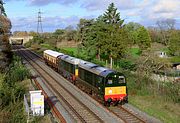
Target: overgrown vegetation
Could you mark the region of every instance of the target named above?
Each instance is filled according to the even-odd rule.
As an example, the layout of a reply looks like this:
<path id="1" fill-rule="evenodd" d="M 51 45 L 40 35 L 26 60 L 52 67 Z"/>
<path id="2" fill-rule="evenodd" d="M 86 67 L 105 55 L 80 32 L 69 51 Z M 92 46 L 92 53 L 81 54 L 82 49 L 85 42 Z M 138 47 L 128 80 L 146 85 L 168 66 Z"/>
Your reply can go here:
<path id="1" fill-rule="evenodd" d="M 5 73 L 1 73 L 0 88 L 0 107 L 1 111 L 0 113 L 3 115 L 0 115 L 0 120 L 1 118 L 2 122 L 8 122 L 12 123 L 17 122 L 26 122 L 26 118 L 23 106 L 23 97 L 26 91 L 26 87 L 25 87 L 23 82 L 22 81 L 28 78 L 29 78 L 29 73 L 28 71 L 23 65 L 20 58 L 14 55 L 12 63 L 10 64 L 8 69 L 10 69 Z"/>

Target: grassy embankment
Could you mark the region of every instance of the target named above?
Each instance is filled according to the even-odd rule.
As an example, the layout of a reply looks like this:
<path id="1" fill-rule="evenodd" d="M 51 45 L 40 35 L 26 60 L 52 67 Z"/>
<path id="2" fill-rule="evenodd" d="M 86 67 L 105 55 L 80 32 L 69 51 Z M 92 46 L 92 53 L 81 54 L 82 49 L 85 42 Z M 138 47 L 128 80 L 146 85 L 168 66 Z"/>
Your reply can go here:
<path id="1" fill-rule="evenodd" d="M 180 105 L 169 100 L 170 101 L 164 101 L 163 97 L 159 96 L 158 95 L 154 96 L 150 94 L 148 95 L 141 96 L 139 95 L 129 95 L 129 101 L 130 103 L 143 111 L 144 111 L 150 115 L 155 117 L 159 119 L 163 122 L 168 123 L 178 123 L 180 120 Z"/>

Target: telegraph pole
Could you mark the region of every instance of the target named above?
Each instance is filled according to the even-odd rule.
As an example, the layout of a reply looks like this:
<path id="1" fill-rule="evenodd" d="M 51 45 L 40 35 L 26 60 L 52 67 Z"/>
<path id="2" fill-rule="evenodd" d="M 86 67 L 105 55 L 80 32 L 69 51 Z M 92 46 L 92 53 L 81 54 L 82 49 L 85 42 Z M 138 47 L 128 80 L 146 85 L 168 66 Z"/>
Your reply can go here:
<path id="1" fill-rule="evenodd" d="M 43 33 L 42 22 L 42 16 L 41 15 L 42 13 L 39 8 L 38 16 L 38 20 L 37 29 L 37 33 Z"/>

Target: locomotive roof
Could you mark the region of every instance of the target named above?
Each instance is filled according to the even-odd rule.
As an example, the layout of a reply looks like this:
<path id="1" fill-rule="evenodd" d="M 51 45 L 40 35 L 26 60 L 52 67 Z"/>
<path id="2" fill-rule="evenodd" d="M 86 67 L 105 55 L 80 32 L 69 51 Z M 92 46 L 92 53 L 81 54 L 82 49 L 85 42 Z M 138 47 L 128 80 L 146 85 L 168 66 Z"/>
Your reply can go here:
<path id="1" fill-rule="evenodd" d="M 61 55 L 65 55 L 62 53 L 61 53 L 51 50 L 46 50 L 43 52 L 54 57 L 57 57 Z"/>
<path id="2" fill-rule="evenodd" d="M 113 72 L 116 72 L 114 70 L 108 69 L 103 71 L 98 75 L 106 77 L 107 75 Z"/>
<path id="3" fill-rule="evenodd" d="M 73 57 L 72 57 L 68 55 L 63 55 L 65 56 L 60 57 L 60 59 L 67 62 L 75 65 L 79 64 L 80 60 L 80 59 Z"/>
<path id="4" fill-rule="evenodd" d="M 79 64 L 79 66 L 83 67 L 84 68 L 91 69 L 99 66 L 93 63 L 82 60 L 81 61 Z"/>
<path id="5" fill-rule="evenodd" d="M 81 61 L 79 65 L 79 67 L 80 67 L 95 74 L 105 77 L 110 73 L 114 72 L 114 71 L 108 68 L 102 67 L 99 66 L 93 63 L 88 62 L 84 61 Z"/>

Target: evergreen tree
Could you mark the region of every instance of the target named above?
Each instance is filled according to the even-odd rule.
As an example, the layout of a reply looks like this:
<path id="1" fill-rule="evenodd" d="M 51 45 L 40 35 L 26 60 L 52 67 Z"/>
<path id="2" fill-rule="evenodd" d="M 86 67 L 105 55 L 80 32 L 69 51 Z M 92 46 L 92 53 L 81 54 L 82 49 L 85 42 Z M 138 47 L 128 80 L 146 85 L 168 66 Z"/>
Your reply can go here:
<path id="1" fill-rule="evenodd" d="M 83 50 L 84 56 L 89 56 L 88 60 L 89 59 L 93 59 L 97 56 L 100 60 L 100 56 L 107 60 L 108 59 L 110 58 L 111 64 L 111 68 L 112 66 L 112 59 L 119 59 L 123 57 L 125 55 L 127 47 L 128 47 L 129 43 L 129 42 L 126 30 L 125 31 L 122 25 L 123 25 L 124 20 L 121 20 L 120 15 L 121 14 L 117 12 L 117 7 L 116 9 L 113 3 L 111 3 L 108 8 L 106 12 L 101 16 L 100 16 L 95 20 L 88 20 L 82 19 L 81 18 L 80 23 L 78 26 L 80 36 L 79 36 L 82 41 L 81 46 L 81 50 Z"/>
<path id="2" fill-rule="evenodd" d="M 123 26 L 122 25 L 124 21 L 125 20 L 121 20 L 120 15 L 119 11 L 118 13 L 117 11 L 117 7 L 116 9 L 114 3 L 111 3 L 108 7 L 106 12 L 103 14 L 104 20 L 106 23 L 111 24 L 118 24 L 119 26 Z"/>
<path id="3" fill-rule="evenodd" d="M 107 10 L 103 15 L 104 22 L 107 24 L 107 28 L 108 36 L 105 40 L 104 44 L 102 48 L 103 49 L 105 50 L 106 49 L 105 53 L 109 56 L 110 60 L 110 67 L 112 68 L 113 57 L 115 59 L 119 58 L 124 55 L 125 52 L 124 52 L 127 47 L 128 46 L 123 44 L 128 44 L 129 41 L 127 40 L 126 39 L 128 38 L 122 39 L 122 35 L 123 37 L 125 36 L 126 38 L 127 34 L 126 35 L 125 30 L 121 30 L 122 26 L 123 28 L 123 22 L 125 21 L 120 18 L 120 14 L 121 13 L 117 12 L 117 8 L 115 7 L 114 3 L 112 3 L 108 6 Z M 120 34 L 124 33 L 123 34 L 123 35 Z M 125 42 L 124 42 L 125 40 L 127 41 Z"/>

